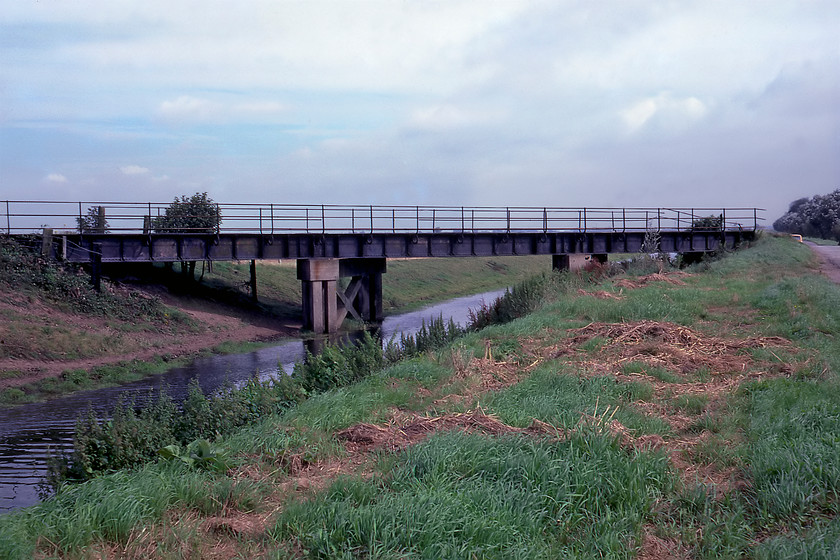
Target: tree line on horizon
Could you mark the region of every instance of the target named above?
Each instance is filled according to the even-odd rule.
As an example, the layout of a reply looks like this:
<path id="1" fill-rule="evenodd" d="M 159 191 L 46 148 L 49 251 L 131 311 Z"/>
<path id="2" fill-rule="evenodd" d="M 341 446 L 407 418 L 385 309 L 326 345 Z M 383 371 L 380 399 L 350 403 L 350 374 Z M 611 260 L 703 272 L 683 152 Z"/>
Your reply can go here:
<path id="1" fill-rule="evenodd" d="M 828 194 L 797 199 L 791 203 L 787 212 L 773 223 L 773 228 L 777 231 L 840 241 L 840 188 Z"/>

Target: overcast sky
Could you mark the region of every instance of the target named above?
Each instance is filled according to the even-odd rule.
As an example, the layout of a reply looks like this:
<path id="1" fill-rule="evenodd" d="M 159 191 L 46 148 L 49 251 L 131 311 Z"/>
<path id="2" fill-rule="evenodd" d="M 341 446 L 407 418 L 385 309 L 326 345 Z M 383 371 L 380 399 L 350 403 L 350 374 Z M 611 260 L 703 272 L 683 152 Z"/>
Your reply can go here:
<path id="1" fill-rule="evenodd" d="M 821 1 L 495 1 L 489 0 L 408 1 L 161 0 L 3 0 L 0 4 L 0 199 L 168 201 L 179 195 L 205 191 L 218 202 L 591 206 L 760 206 L 771 224 L 795 198 L 840 189 L 840 1 Z"/>

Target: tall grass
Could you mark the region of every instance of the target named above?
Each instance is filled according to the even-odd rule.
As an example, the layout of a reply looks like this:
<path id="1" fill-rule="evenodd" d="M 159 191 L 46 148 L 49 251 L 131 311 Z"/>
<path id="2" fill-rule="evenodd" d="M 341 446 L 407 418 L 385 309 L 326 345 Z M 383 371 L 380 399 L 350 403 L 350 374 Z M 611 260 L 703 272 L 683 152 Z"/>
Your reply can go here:
<path id="1" fill-rule="evenodd" d="M 745 412 L 749 442 L 747 446 L 749 475 L 753 482 L 752 498 L 757 516 L 770 522 L 798 523 L 817 514 L 837 515 L 840 511 L 840 424 L 840 387 L 836 383 L 775 379 L 750 385 L 744 388 Z"/>
<path id="2" fill-rule="evenodd" d="M 403 452 L 396 460 L 382 463 L 388 474 L 379 485 L 357 478 L 343 478 L 313 500 L 290 505 L 279 517 L 272 535 L 277 539 L 296 541 L 314 558 L 362 557 L 371 558 L 516 558 L 529 559 L 571 557 L 627 558 L 657 498 L 669 490 L 673 482 L 663 455 L 645 453 L 629 457 L 612 440 L 593 434 L 581 434 L 561 443 L 512 436 L 496 438 L 450 433 L 436 436 Z"/>
<path id="3" fill-rule="evenodd" d="M 67 488 L 47 502 L 0 518 L 0 557 L 10 560 L 34 558 L 36 547 L 63 554 L 78 554 L 91 543 L 102 540 L 124 544 L 135 528 L 146 521 L 158 519 L 170 508 L 176 505 L 197 510 L 205 514 L 214 514 L 231 507 L 247 509 L 253 508 L 266 493 L 267 487 L 250 480 L 235 481 L 227 477 L 189 469 L 180 462 L 163 462 L 133 471 L 123 471 Z"/>

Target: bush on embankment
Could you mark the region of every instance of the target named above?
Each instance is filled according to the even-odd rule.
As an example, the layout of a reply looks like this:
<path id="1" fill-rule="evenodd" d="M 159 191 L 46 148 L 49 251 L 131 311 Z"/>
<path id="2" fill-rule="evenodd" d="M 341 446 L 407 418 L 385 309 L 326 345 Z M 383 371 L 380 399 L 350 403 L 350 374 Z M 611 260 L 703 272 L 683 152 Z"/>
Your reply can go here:
<path id="1" fill-rule="evenodd" d="M 0 285 L 11 291 L 43 298 L 77 312 L 88 314 L 136 321 L 140 319 L 165 323 L 172 320 L 190 322 L 186 316 L 177 315 L 173 317 L 171 311 L 157 299 L 131 291 L 116 293 L 107 289 L 97 292 L 90 283 L 89 275 L 79 266 L 44 257 L 37 251 L 41 242 L 36 237 L 19 239 L 0 235 Z"/>

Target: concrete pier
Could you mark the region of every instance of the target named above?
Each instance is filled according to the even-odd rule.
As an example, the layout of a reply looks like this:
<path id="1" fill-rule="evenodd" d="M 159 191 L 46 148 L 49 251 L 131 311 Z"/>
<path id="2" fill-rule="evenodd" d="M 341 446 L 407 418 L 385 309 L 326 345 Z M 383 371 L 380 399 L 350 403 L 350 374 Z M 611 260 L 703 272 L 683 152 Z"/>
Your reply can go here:
<path id="1" fill-rule="evenodd" d="M 386 258 L 359 258 L 357 259 L 297 259 L 297 276 L 302 286 L 303 328 L 320 334 L 337 332 L 342 322 L 348 314 L 357 320 L 367 322 L 381 322 L 383 318 L 382 297 L 382 275 L 386 270 Z M 351 278 L 346 289 L 339 289 L 339 278 Z"/>

